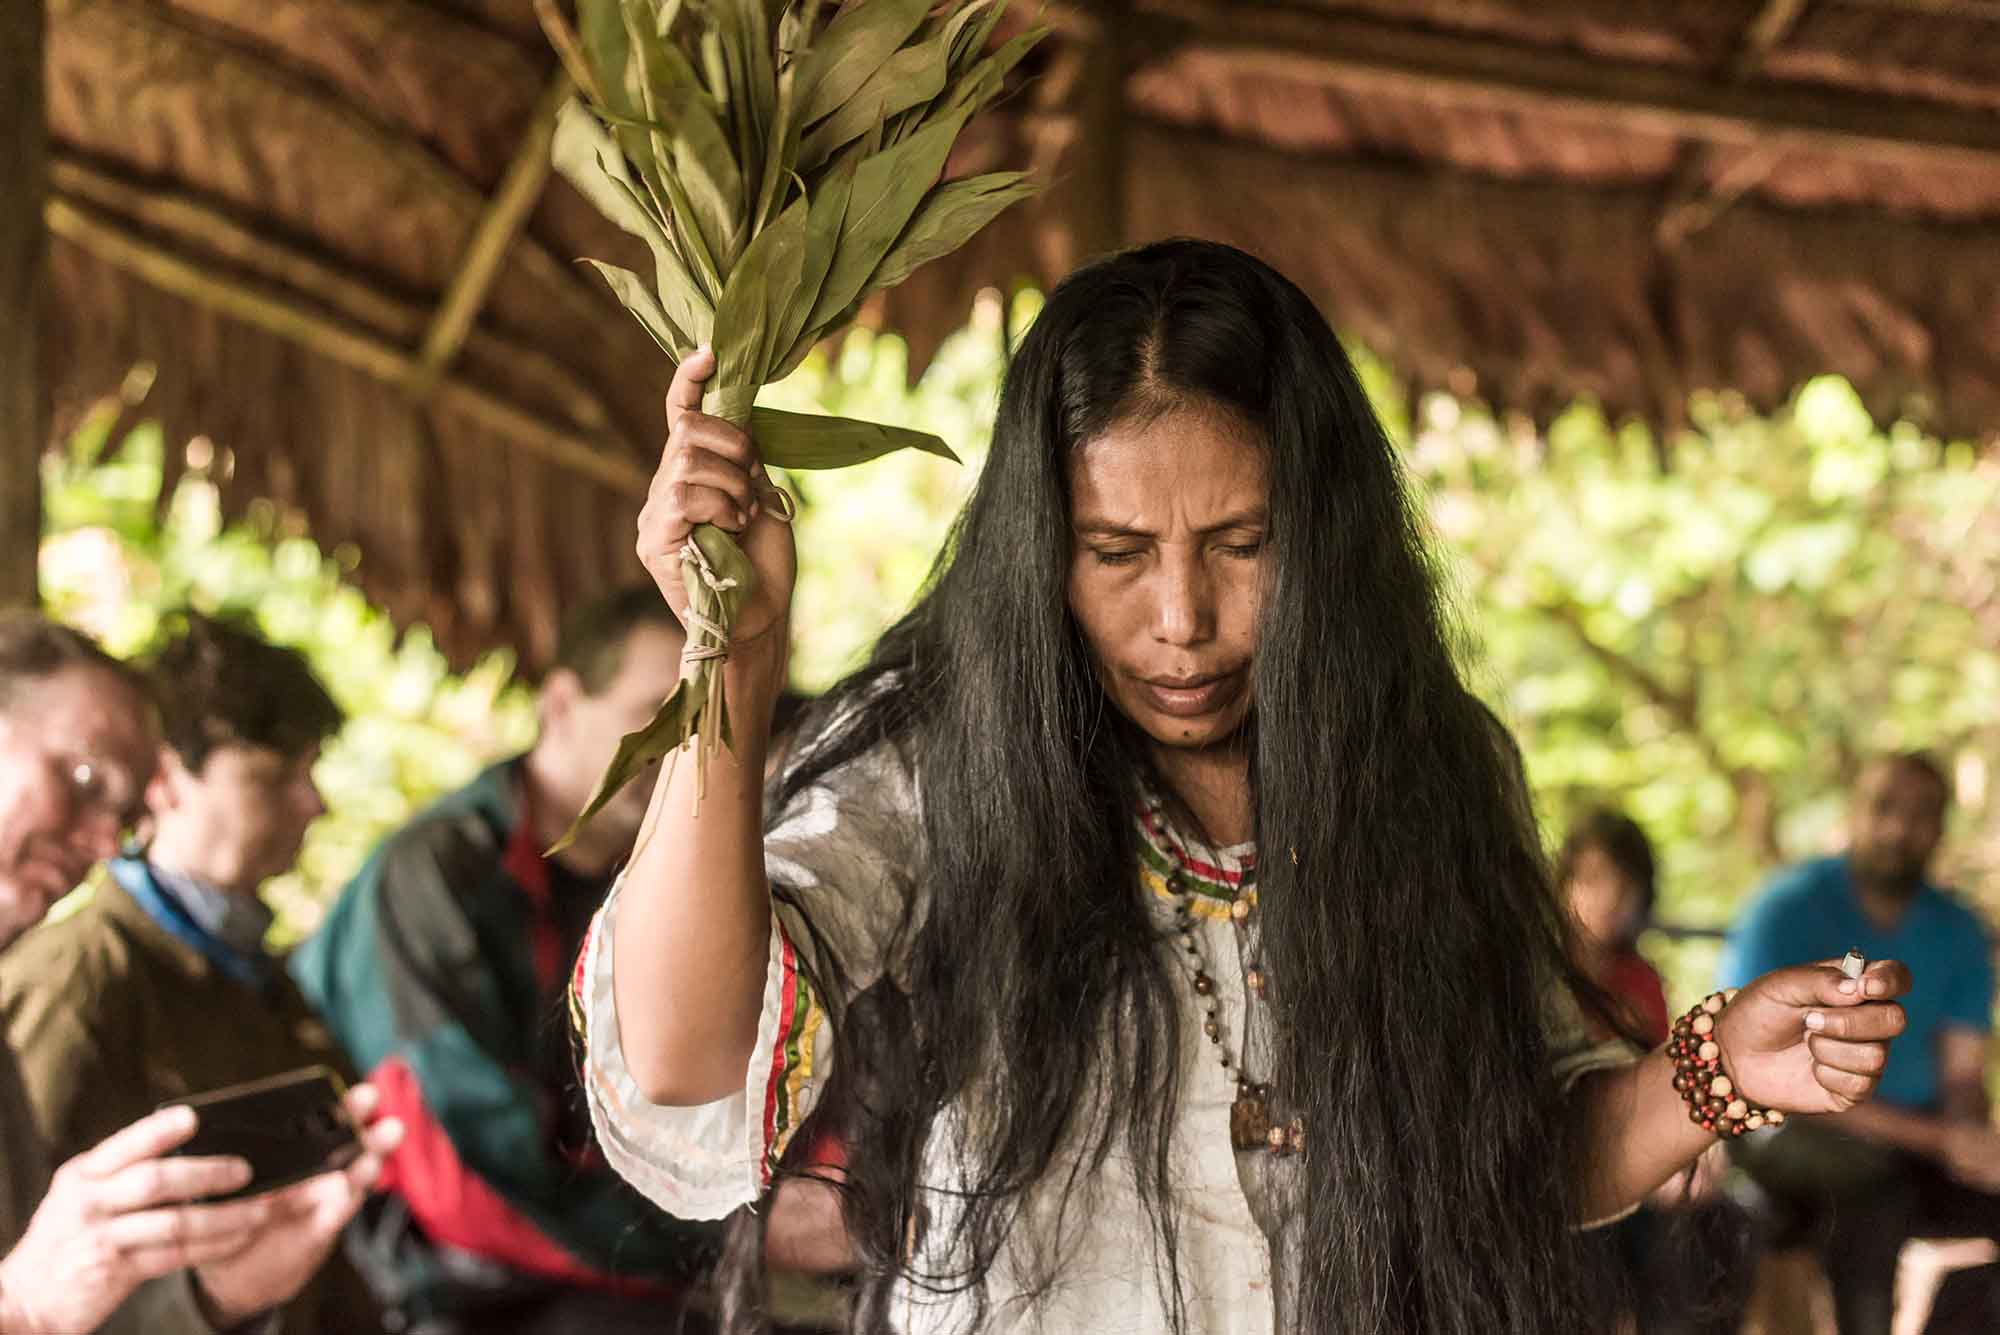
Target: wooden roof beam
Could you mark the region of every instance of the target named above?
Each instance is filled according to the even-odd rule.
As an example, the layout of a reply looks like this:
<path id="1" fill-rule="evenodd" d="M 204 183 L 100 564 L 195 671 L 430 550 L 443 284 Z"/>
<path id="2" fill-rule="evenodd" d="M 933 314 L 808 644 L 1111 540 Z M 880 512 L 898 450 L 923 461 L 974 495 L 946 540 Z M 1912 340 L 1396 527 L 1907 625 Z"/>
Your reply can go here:
<path id="1" fill-rule="evenodd" d="M 441 299 L 419 350 L 416 371 L 408 388 L 417 399 L 426 398 L 457 357 L 515 240 L 519 237 L 543 191 L 551 166 L 551 149 L 558 113 L 573 89 L 568 76 L 558 69 L 536 106 L 508 168 L 473 231 L 458 269 Z"/>
<path id="2" fill-rule="evenodd" d="M 1711 143 L 1683 148 L 1667 188 L 1656 228 L 1656 240 L 1663 249 L 1672 249 L 1709 224 L 1736 200 L 1763 181 L 1778 164 L 1782 145 L 1766 145 L 1747 154 L 1710 186 L 1722 153 Z M 1771 51 L 1779 47 L 1796 27 L 1809 0 L 1766 0 L 1758 14 L 1750 22 L 1726 64 L 1723 77 L 1732 84 L 1743 84 L 1755 75 Z"/>
<path id="3" fill-rule="evenodd" d="M 241 87 L 248 98 L 308 107 L 344 126 L 416 186 L 477 216 L 486 207 L 486 194 L 451 163 L 414 138 L 311 82 L 161 8 L 128 0 L 100 0 L 84 9 L 90 22 L 121 26 L 137 37 L 191 53 L 207 72 L 211 86 L 228 80 Z M 511 254 L 575 318 L 598 321 L 619 314 L 607 296 L 580 277 L 575 267 L 531 236 L 522 238 Z"/>
<path id="4" fill-rule="evenodd" d="M 1960 16 L 2000 22 L 2000 0 L 1838 0 L 1843 7 L 1894 11 L 1909 14 Z"/>
<path id="5" fill-rule="evenodd" d="M 215 207 L 177 191 L 142 184 L 111 174 L 59 149 L 50 156 L 50 183 L 55 197 L 139 226 L 206 269 L 218 261 L 270 282 L 387 341 L 414 346 L 430 317 L 422 306 L 383 291 L 358 274 L 273 238 Z M 534 347 L 474 326 L 465 344 L 517 385 L 534 387 L 588 435 L 611 427 L 611 416 L 601 396 L 566 366 Z"/>
<path id="6" fill-rule="evenodd" d="M 1255 5 L 1230 6 L 1226 11 L 1191 0 L 1146 0 L 1134 14 L 1142 64 L 1196 52 L 1240 70 L 1342 89 L 1378 88 L 1391 93 L 1620 124 L 1639 131 L 1735 144 L 1762 143 L 1774 137 L 1819 151 L 1887 160 L 1959 160 L 1990 169 L 2000 165 L 2000 119 L 1990 114 L 1792 85 L 1734 85 L 1706 80 L 1690 70 L 1657 67 L 1483 37 L 1419 29 L 1352 14 L 1328 14 Z"/>
<path id="7" fill-rule="evenodd" d="M 407 384 L 417 365 L 413 354 L 377 336 L 303 306 L 282 291 L 252 281 L 206 272 L 197 264 L 111 218 L 63 200 L 50 199 L 44 213 L 50 233 L 157 288 L 269 333 L 396 387 Z M 613 452 L 604 445 L 486 389 L 447 374 L 438 383 L 433 402 L 462 413 L 544 459 L 635 497 L 646 494 L 651 473 L 636 460 Z"/>

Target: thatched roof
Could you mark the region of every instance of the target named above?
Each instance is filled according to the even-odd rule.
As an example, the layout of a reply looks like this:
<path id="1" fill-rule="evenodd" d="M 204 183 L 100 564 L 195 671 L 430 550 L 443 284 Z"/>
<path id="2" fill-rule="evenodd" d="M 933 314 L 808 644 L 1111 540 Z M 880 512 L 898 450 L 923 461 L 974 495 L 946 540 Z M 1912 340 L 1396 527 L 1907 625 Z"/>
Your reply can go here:
<path id="1" fill-rule="evenodd" d="M 1418 386 L 1444 385 L 1541 416 L 1581 393 L 1671 427 L 1694 389 L 1729 386 L 1768 406 L 1812 373 L 1846 373 L 1880 416 L 1909 415 L 1944 433 L 1992 437 L 2000 422 L 2000 4 L 1992 0 L 1365 0 L 1285 5 L 1153 0 L 1127 5 L 1071 0 L 1048 9 L 1058 29 L 1003 110 L 969 135 L 960 166 L 1035 164 L 1056 186 L 890 296 L 877 317 L 909 336 L 919 362 L 989 283 L 1058 277 L 1079 257 L 1118 243 L 1189 232 L 1238 242 L 1272 259 Z M 51 0 L 47 89 L 51 162 L 49 348 L 59 421 L 146 358 L 160 369 L 148 403 L 180 437 L 200 431 L 231 453 L 230 502 L 267 496 L 304 513 L 322 542 L 358 544 L 363 582 L 401 617 L 428 619 L 455 655 L 506 640 L 539 661 L 565 605 L 634 573 L 630 526 L 657 438 L 666 367 L 573 258 L 624 254 L 623 242 L 543 167 L 556 68 L 527 0 Z"/>

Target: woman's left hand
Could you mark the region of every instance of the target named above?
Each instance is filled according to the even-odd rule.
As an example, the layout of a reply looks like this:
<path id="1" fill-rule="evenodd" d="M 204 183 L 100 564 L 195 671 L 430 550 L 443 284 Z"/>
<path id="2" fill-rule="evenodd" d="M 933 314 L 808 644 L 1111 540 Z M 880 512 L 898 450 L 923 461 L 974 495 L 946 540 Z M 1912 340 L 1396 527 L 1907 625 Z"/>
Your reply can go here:
<path id="1" fill-rule="evenodd" d="M 1845 978 L 1835 961 L 1780 970 L 1755 978 L 1716 1018 L 1715 1036 L 1722 1050 L 1722 1065 L 1743 1098 L 1756 1105 L 1793 1113 L 1843 1112 L 1870 1096 L 1887 1062 L 1890 1041 L 1905 1029 L 1905 1013 L 1893 999 L 1908 993 L 1910 972 L 1897 961 L 1871 963 L 1858 981 Z"/>

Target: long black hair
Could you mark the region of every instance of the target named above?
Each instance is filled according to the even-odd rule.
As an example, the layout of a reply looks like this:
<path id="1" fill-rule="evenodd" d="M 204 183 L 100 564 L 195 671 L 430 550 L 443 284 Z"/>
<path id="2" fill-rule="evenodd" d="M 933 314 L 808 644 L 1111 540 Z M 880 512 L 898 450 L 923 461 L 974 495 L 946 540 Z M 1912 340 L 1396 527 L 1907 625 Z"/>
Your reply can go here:
<path id="1" fill-rule="evenodd" d="M 1170 1155 L 1191 1014 L 1137 883 L 1134 808 L 1150 775 L 1145 740 L 1105 698 L 1066 598 L 1070 453 L 1128 415 L 1176 402 L 1225 406 L 1252 427 L 1268 452 L 1268 538 L 1248 737 L 1279 1091 L 1306 1114 L 1297 1329 L 1387 1335 L 1546 1335 L 1598 1325 L 1590 1244 L 1577 1229 L 1582 1120 L 1566 1113 L 1541 1018 L 1546 997 L 1567 979 L 1559 917 L 1510 757 L 1454 663 L 1456 635 L 1394 453 L 1336 337 L 1306 295 L 1258 259 L 1219 244 L 1174 240 L 1097 261 L 1058 286 L 1007 371 L 989 460 L 921 599 L 856 674 L 818 703 L 772 809 L 873 747 L 898 747 L 922 794 L 898 953 L 908 966 L 835 1014 L 834 1075 L 819 1116 L 849 1142 L 845 1215 L 865 1263 L 857 1325 L 886 1329 L 887 1294 L 899 1280 L 985 1295 L 989 1271 L 1031 1189 L 1075 1194 L 1125 1143 L 1170 1312 L 1183 1312 Z M 911 1274 L 907 1240 L 930 1222 L 919 1152 L 944 1112 L 976 1094 L 976 1116 L 949 1123 L 962 1164 L 945 1273 Z M 1007 1282 L 1037 1289 L 1061 1280 L 1056 1261 Z"/>

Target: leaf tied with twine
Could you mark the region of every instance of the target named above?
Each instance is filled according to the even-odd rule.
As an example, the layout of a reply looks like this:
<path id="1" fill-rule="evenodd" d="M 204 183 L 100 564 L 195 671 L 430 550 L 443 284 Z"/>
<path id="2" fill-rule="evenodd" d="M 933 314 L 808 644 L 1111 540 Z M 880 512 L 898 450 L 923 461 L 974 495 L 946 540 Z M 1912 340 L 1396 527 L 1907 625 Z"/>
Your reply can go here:
<path id="1" fill-rule="evenodd" d="M 762 387 L 791 373 L 815 345 L 850 322 L 868 294 L 899 283 L 922 264 L 956 250 L 1008 206 L 1037 189 L 1018 171 L 941 181 L 948 154 L 970 118 L 1000 93 L 1006 75 L 1044 35 L 1040 28 L 991 46 L 1005 0 L 579 0 L 573 25 L 552 0 L 534 0 L 539 19 L 581 94 L 562 109 L 553 147 L 554 166 L 606 218 L 647 245 L 651 275 L 587 260 L 660 350 L 677 364 L 708 342 L 718 363 L 704 393 L 702 411 L 748 429 L 766 466 L 790 470 L 846 467 L 905 447 L 956 458 L 934 435 L 840 418 L 778 412 L 753 406 Z M 755 584 L 755 571 L 732 536 L 702 524 L 680 553 L 689 608 L 683 680 L 645 728 L 627 736 L 559 850 L 618 791 L 653 764 L 696 743 L 697 801 L 707 760 L 731 744 L 723 669 L 736 610 Z"/>

